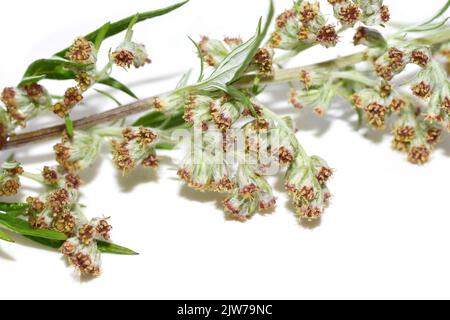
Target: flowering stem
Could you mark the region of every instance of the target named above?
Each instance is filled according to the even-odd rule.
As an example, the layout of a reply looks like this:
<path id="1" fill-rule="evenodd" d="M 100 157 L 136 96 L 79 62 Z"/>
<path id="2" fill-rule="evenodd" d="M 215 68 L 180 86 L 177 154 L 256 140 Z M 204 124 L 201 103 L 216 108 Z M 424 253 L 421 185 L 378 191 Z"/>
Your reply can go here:
<path id="1" fill-rule="evenodd" d="M 366 57 L 366 51 L 323 62 L 311 65 L 296 68 L 276 70 L 273 76 L 262 80 L 262 84 L 288 83 L 298 78 L 298 75 L 301 70 L 324 69 L 322 68 L 333 69 L 341 69 L 365 61 Z M 151 108 L 153 97 L 151 97 L 101 113 L 73 121 L 73 129 L 85 129 L 93 126 L 118 120 L 147 111 Z M 11 148 L 55 137 L 61 134 L 65 129 L 65 125 L 63 124 L 26 133 L 11 135 L 2 149 Z M 412 40 L 413 43 L 427 45 L 436 45 L 448 42 L 450 41 L 450 26 L 442 30 L 426 36 Z M 248 75 L 239 81 L 236 85 L 240 87 L 247 87 L 253 84 L 255 77 L 254 75 Z"/>

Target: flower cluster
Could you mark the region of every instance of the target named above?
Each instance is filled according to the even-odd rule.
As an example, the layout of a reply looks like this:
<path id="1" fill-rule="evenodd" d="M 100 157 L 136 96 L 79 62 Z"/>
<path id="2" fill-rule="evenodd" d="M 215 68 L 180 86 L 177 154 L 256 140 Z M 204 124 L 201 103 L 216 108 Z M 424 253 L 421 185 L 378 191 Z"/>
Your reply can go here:
<path id="1" fill-rule="evenodd" d="M 373 128 L 377 129 L 381 129 L 385 128 L 386 120 L 388 115 L 394 112 L 398 112 L 407 106 L 407 102 L 389 83 L 381 82 L 376 88 L 367 88 L 359 91 L 352 96 L 352 103 L 355 108 L 361 110 L 365 113 L 368 124 Z"/>
<path id="2" fill-rule="evenodd" d="M 77 129 L 71 139 L 65 132 L 62 136 L 62 141 L 54 146 L 54 150 L 58 164 L 68 172 L 77 172 L 82 171 L 87 168 L 98 158 L 102 143 L 102 138 L 94 133 L 79 131 Z"/>
<path id="3" fill-rule="evenodd" d="M 271 41 L 271 47 L 280 49 L 296 51 L 306 46 L 318 44 L 328 47 L 334 47 L 337 43 L 339 39 L 338 33 L 335 25 L 328 23 L 324 15 L 321 11 L 319 2 L 313 2 L 296 0 L 292 9 L 287 10 L 278 17 L 276 23 L 276 31 L 272 34 Z M 352 27 L 358 22 L 368 25 L 379 25 L 390 21 L 390 16 L 388 7 L 384 5 L 382 0 L 367 1 L 357 0 L 330 0 L 328 1 L 332 6 L 336 20 L 345 28 Z"/>
<path id="4" fill-rule="evenodd" d="M 19 176 L 23 173 L 23 169 L 18 162 L 5 162 L 0 168 L 0 197 L 7 196 L 5 197 L 13 196 L 17 194 L 19 190 L 21 185 Z"/>
<path id="5" fill-rule="evenodd" d="M 272 188 L 265 178 L 259 174 L 255 167 L 243 164 L 241 164 L 238 169 L 236 175 L 236 186 L 231 193 L 231 195 L 223 202 L 225 211 L 232 219 L 243 222 L 247 221 L 254 213 L 258 211 L 262 212 L 271 210 L 275 208 L 277 200 L 273 193 Z"/>
<path id="6" fill-rule="evenodd" d="M 36 197 L 27 197 L 28 208 L 25 214 L 30 224 L 37 229 L 45 229 L 57 231 L 65 234 L 69 239 L 62 245 L 61 250 L 68 260 L 81 274 L 93 276 L 98 276 L 101 270 L 100 267 L 101 256 L 97 246 L 96 240 L 105 241 L 109 241 L 112 228 L 106 218 L 97 218 L 88 222 L 79 203 L 81 180 L 78 175 L 71 173 L 66 173 L 50 167 L 44 167 L 40 175 L 34 175 L 28 174 L 28 176 L 40 182 L 47 188 L 47 192 L 43 195 Z"/>
<path id="7" fill-rule="evenodd" d="M 332 170 L 325 161 L 318 157 L 305 158 L 304 156 L 297 156 L 290 166 L 285 179 L 285 187 L 291 198 L 296 209 L 298 215 L 300 219 L 314 220 L 320 218 L 330 199 L 331 195 L 327 187 L 327 183 L 333 174 Z"/>
<path id="8" fill-rule="evenodd" d="M 131 127 L 123 129 L 121 140 L 113 140 L 111 144 L 112 146 L 113 161 L 117 168 L 125 174 L 139 165 L 150 168 L 158 168 L 158 160 L 156 156 L 155 146 L 160 139 L 155 131 L 145 128 L 133 128 Z"/>
<path id="9" fill-rule="evenodd" d="M 66 58 L 75 65 L 68 65 L 68 69 L 74 73 L 74 79 L 76 82 L 76 86 L 67 89 L 62 99 L 52 106 L 52 111 L 57 115 L 63 118 L 69 114 L 71 110 L 83 100 L 83 94 L 97 82 L 107 79 L 111 73 L 113 64 L 127 69 L 134 65 L 135 68 L 139 68 L 151 62 L 145 49 L 144 45 L 131 41 L 132 32 L 129 32 L 123 42 L 109 56 L 109 61 L 107 65 L 100 70 L 97 70 L 97 62 L 98 50 L 92 42 L 83 37 L 77 38 L 66 53 Z"/>
<path id="10" fill-rule="evenodd" d="M 93 276 L 98 276 L 101 272 L 101 253 L 97 245 L 96 240 L 102 241 L 106 241 L 110 240 L 110 233 L 112 228 L 106 219 L 97 219 L 92 220 L 88 223 L 82 225 L 78 228 L 76 236 L 73 237 L 66 241 L 61 248 L 62 254 L 67 257 L 68 261 L 78 270 L 83 274 Z"/>
<path id="11" fill-rule="evenodd" d="M 34 118 L 43 112 L 49 110 L 51 106 L 52 100 L 47 90 L 42 86 L 38 84 L 31 84 L 20 87 L 12 87 L 4 88 L 1 94 L 1 100 L 6 107 L 6 115 L 4 115 L 0 118 L 1 124 L 4 128 L 3 130 L 9 131 L 17 126 L 25 127 L 27 123 L 30 119 Z M 1 113 L 5 114 L 4 110 L 2 109 Z"/>
<path id="12" fill-rule="evenodd" d="M 223 203 L 225 212 L 230 218 L 238 221 L 245 222 L 257 212 L 266 212 L 275 208 L 277 202 L 271 186 L 267 180 L 267 176 L 277 174 L 284 167 L 291 167 L 296 159 L 310 159 L 303 151 L 298 155 L 298 151 L 301 147 L 294 135 L 294 128 L 289 120 L 279 118 L 255 100 L 250 98 L 250 106 L 245 104 L 226 94 L 221 96 L 192 95 L 186 99 L 184 119 L 194 129 L 187 155 L 182 162 L 178 171 L 178 176 L 190 187 L 200 191 L 209 191 L 229 194 Z M 304 164 L 298 165 L 297 169 L 304 168 Z"/>
<path id="13" fill-rule="evenodd" d="M 56 170 L 45 166 L 41 175 L 41 182 L 47 187 L 48 191 L 45 195 L 38 197 L 28 197 L 27 201 L 29 208 L 27 212 L 28 220 L 33 227 L 40 229 L 50 229 L 58 231 L 70 236 L 74 233 L 77 221 L 80 220 L 80 213 L 78 212 L 79 188 L 81 184 L 81 180 L 77 175 L 71 174 L 62 175 Z"/>
<path id="14" fill-rule="evenodd" d="M 392 144 L 394 149 L 399 151 L 408 153 L 408 160 L 412 163 L 420 165 L 428 162 L 431 152 L 438 143 L 442 133 L 442 129 L 426 121 L 416 112 L 414 113 L 411 108 L 404 108 L 401 112 L 398 120 L 393 127 L 393 131 L 394 139 Z"/>
<path id="15" fill-rule="evenodd" d="M 133 65 L 136 69 L 142 67 L 146 64 L 151 63 L 147 52 L 144 45 L 129 40 L 125 40 L 112 54 L 112 58 L 115 64 L 120 67 L 128 69 Z"/>
<path id="16" fill-rule="evenodd" d="M 299 75 L 298 79 L 301 86 L 300 91 L 292 87 L 289 96 L 289 102 L 297 109 L 301 109 L 304 107 L 313 108 L 316 113 L 320 115 L 324 115 L 335 98 L 339 86 L 333 77 L 328 74 L 321 72 L 314 72 L 306 70 L 302 70 Z"/>

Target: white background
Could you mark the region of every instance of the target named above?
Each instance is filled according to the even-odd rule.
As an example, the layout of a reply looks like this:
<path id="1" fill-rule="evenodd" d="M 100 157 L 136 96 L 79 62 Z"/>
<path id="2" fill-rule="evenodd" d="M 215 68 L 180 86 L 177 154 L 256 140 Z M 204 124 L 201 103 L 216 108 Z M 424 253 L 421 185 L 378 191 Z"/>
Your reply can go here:
<path id="1" fill-rule="evenodd" d="M 450 298 L 450 251 L 449 172 L 450 140 L 447 135 L 428 165 L 420 167 L 409 164 L 404 156 L 390 149 L 390 136 L 364 129 L 357 132 L 353 115 L 349 108 L 338 103 L 326 118 L 321 119 L 307 112 L 293 113 L 300 130 L 298 137 L 308 152 L 322 156 L 337 170 L 330 186 L 335 198 L 319 225 L 299 225 L 283 194 L 279 194 L 279 207 L 273 215 L 257 216 L 246 224 L 226 221 L 220 206 L 221 197 L 190 191 L 177 182 L 173 164 L 166 160 L 157 174 L 140 169 L 124 179 L 114 170 L 106 152 L 102 161 L 84 174 L 85 185 L 83 201 L 88 207 L 88 216 L 111 215 L 114 226 L 114 241 L 142 253 L 138 257 L 103 256 L 104 274 L 94 281 L 79 281 L 58 254 L 18 238 L 16 244 L 0 243 L 0 298 L 132 298 L 229 299 L 400 298 Z M 172 89 L 183 72 L 197 65 L 194 49 L 186 37 L 204 34 L 220 38 L 226 35 L 248 37 L 254 32 L 258 18 L 267 12 L 267 0 L 192 0 L 190 4 L 169 15 L 146 22 L 136 27 L 136 39 L 147 44 L 153 64 L 141 70 L 127 72 L 117 71 L 115 76 L 127 83 L 142 97 Z M 167 6 L 175 1 L 95 1 L 79 0 L 75 2 L 44 0 L 38 1 L 16 0 L 3 3 L 0 13 L 1 46 L 0 55 L 0 87 L 12 85 L 18 82 L 27 65 L 35 59 L 48 56 L 69 44 L 76 36 L 87 33 L 108 20 L 113 21 L 136 12 Z M 397 20 L 420 20 L 430 15 L 445 1 L 390 0 L 392 15 Z M 44 163 L 53 164 L 52 142 L 16 149 L 16 157 L 31 171 L 36 172 Z M 262 101 L 282 113 L 291 110 L 286 102 L 287 86 L 270 87 Z M 295 60 L 291 65 L 299 65 L 325 59 L 353 49 L 343 43 L 338 49 L 327 50 L 320 48 Z M 91 114 L 114 106 L 111 102 L 92 94 L 76 114 Z M 292 0 L 276 0 L 278 13 L 291 4 Z M 106 43 L 106 49 L 120 42 L 120 37 Z M 58 94 L 66 86 L 49 84 Z M 115 94 L 123 103 L 131 101 L 125 95 Z M 53 123 L 56 118 L 50 117 L 40 125 Z M 34 187 L 23 194 L 36 191 Z"/>

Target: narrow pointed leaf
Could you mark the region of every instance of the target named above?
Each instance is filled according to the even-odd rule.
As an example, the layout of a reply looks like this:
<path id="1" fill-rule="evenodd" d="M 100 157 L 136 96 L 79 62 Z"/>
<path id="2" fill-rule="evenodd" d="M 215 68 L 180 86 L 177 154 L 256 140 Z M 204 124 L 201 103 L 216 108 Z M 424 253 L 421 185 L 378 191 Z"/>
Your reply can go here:
<path id="1" fill-rule="evenodd" d="M 126 86 L 117 80 L 111 77 L 108 77 L 108 78 L 101 80 L 98 83 L 117 89 L 123 92 L 136 99 L 138 99 L 138 97 Z"/>
<path id="2" fill-rule="evenodd" d="M 97 241 L 97 243 L 98 247 L 101 252 L 106 253 L 120 255 L 138 255 L 138 253 L 130 249 L 117 245 L 114 244 L 101 241 Z"/>
<path id="3" fill-rule="evenodd" d="M 66 115 L 65 120 L 65 125 L 66 131 L 69 137 L 72 138 L 73 138 L 74 130 L 73 122 L 70 116 L 71 115 Z"/>
<path id="4" fill-rule="evenodd" d="M 26 221 L 4 214 L 0 214 L 0 224 L 12 231 L 18 234 L 43 238 L 47 239 L 58 240 L 65 240 L 68 238 L 64 234 L 55 231 L 47 230 L 41 230 L 32 228 Z"/>
<path id="5" fill-rule="evenodd" d="M 167 121 L 168 116 L 161 112 L 154 111 L 149 113 L 148 113 L 137 120 L 133 125 L 134 126 L 139 126 L 152 128 L 156 128 L 160 126 L 166 121 Z"/>
<path id="6" fill-rule="evenodd" d="M 81 69 L 85 67 L 67 60 L 58 58 L 53 59 L 43 59 L 37 60 L 30 65 L 26 71 L 23 77 L 24 81 L 27 81 L 27 79 L 41 77 L 41 79 L 46 78 L 46 79 L 61 80 L 73 79 L 75 77 L 74 73 L 66 68 L 75 69 Z"/>
<path id="7" fill-rule="evenodd" d="M 8 213 L 8 212 L 13 211 L 25 211 L 29 206 L 28 204 L 24 203 L 0 203 L 0 211 Z"/>
<path id="8" fill-rule="evenodd" d="M 189 1 L 184 1 L 168 7 L 156 10 L 140 13 L 138 18 L 136 22 L 137 23 L 153 18 L 164 15 L 179 8 L 188 2 Z M 104 36 L 104 39 L 108 38 L 128 29 L 128 27 L 131 21 L 136 15 L 134 15 L 111 24 L 108 29 Z M 84 36 L 88 40 L 94 42 L 101 31 L 103 27 L 102 27 Z M 64 57 L 68 49 L 67 48 L 54 55 L 61 57 Z"/>
<path id="9" fill-rule="evenodd" d="M 121 246 L 101 241 L 97 241 L 98 249 L 103 253 L 121 255 L 139 255 L 135 251 Z M 26 236 L 26 238 L 32 241 L 40 244 L 47 247 L 55 249 L 60 249 L 64 242 L 59 240 L 54 240 L 42 238 L 30 236 Z"/>
<path id="10" fill-rule="evenodd" d="M 99 30 L 94 43 L 96 49 L 98 50 L 105 39 L 106 36 L 111 26 L 111 24 L 112 23 L 108 22 L 102 26 Z"/>
<path id="11" fill-rule="evenodd" d="M 97 89 L 95 89 L 95 91 L 106 97 L 110 99 L 114 102 L 120 107 L 122 105 L 114 96 L 107 92 Z"/>
<path id="12" fill-rule="evenodd" d="M 198 56 L 200 60 L 200 72 L 199 77 L 197 81 L 197 82 L 201 82 L 203 80 L 204 76 L 204 58 L 201 52 L 201 50 L 198 44 L 190 37 L 188 37 L 191 42 L 192 42 L 195 47 L 197 51 Z"/>
<path id="13" fill-rule="evenodd" d="M 14 242 L 13 239 L 12 239 L 6 234 L 2 231 L 0 229 L 0 240 L 1 240 L 9 242 Z"/>
<path id="14" fill-rule="evenodd" d="M 45 74 L 40 74 L 42 75 L 35 76 L 31 76 L 23 78 L 21 82 L 19 83 L 19 87 L 21 87 L 27 85 L 28 85 L 39 82 L 39 81 L 44 79 L 48 76 Z"/>

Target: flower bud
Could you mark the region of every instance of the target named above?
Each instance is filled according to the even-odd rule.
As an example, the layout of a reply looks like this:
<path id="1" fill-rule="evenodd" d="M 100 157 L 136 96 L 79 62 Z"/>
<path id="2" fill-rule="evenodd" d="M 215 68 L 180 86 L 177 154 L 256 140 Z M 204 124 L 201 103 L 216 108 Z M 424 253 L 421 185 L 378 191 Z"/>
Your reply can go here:
<path id="1" fill-rule="evenodd" d="M 12 124 L 16 124 L 25 127 L 28 120 L 32 119 L 42 112 L 48 110 L 51 106 L 51 97 L 45 88 L 37 84 L 24 86 L 23 88 L 5 88 L 1 95 L 1 99 L 5 105 L 7 113 Z"/>
<path id="2" fill-rule="evenodd" d="M 241 165 L 237 174 L 237 184 L 235 189 L 230 196 L 224 202 L 224 211 L 233 219 L 243 222 L 247 221 L 250 218 L 258 211 L 263 211 L 272 210 L 276 205 L 276 198 L 274 197 L 272 189 L 265 179 L 255 174 L 253 169 L 249 166 Z"/>
<path id="3" fill-rule="evenodd" d="M 154 168 L 158 167 L 158 161 L 156 157 L 155 145 L 158 140 L 158 135 L 153 130 L 145 128 L 125 128 L 122 133 L 122 140 L 112 140 L 112 147 L 113 161 L 117 168 L 121 170 L 125 174 L 139 165 L 150 168 Z"/>
<path id="4" fill-rule="evenodd" d="M 209 108 L 214 122 L 219 130 L 225 131 L 231 127 L 240 117 L 243 110 L 243 105 L 236 101 L 223 102 L 222 100 L 217 100 L 214 102 L 209 104 Z"/>
<path id="5" fill-rule="evenodd" d="M 213 39 L 203 36 L 197 46 L 200 48 L 200 53 L 203 59 L 206 64 L 212 67 L 217 67 L 228 55 L 230 51 L 221 41 Z M 224 43 L 229 44 L 230 48 L 234 48 L 242 43 L 242 40 L 238 39 L 226 38 Z"/>
<path id="6" fill-rule="evenodd" d="M 54 149 L 57 161 L 61 167 L 70 172 L 78 172 L 86 169 L 95 162 L 99 155 L 102 144 L 102 138 L 96 134 L 80 131 L 75 131 L 72 139 L 67 136 L 67 134 L 63 134 L 62 141 L 54 146 Z"/>
<path id="7" fill-rule="evenodd" d="M 260 48 L 255 55 L 253 62 L 258 68 L 259 73 L 264 76 L 267 77 L 272 75 L 273 73 L 273 57 L 274 53 L 272 49 L 268 48 Z"/>
<path id="8" fill-rule="evenodd" d="M 135 68 L 139 68 L 147 64 L 151 63 L 147 52 L 144 45 L 130 41 L 124 41 L 112 54 L 112 58 L 115 64 L 118 66 L 126 69 L 131 67 L 133 64 Z"/>
<path id="9" fill-rule="evenodd" d="M 408 154 L 408 159 L 411 163 L 419 165 L 422 165 L 428 162 L 431 154 L 431 149 L 429 145 L 425 142 L 424 142 L 420 139 L 416 138 L 412 143 Z"/>
<path id="10" fill-rule="evenodd" d="M 393 131 L 394 139 L 392 144 L 393 148 L 399 151 L 407 152 L 410 148 L 411 142 L 415 139 L 417 131 L 416 132 L 417 122 L 414 114 L 408 111 L 404 111 L 401 115 L 399 120 L 395 123 Z"/>
<path id="11" fill-rule="evenodd" d="M 301 31 L 301 27 L 300 22 L 296 13 L 293 9 L 286 11 L 277 17 L 276 24 L 276 31 L 272 34 L 271 39 L 271 47 L 286 50 L 293 50 L 299 45 L 298 35 Z"/>
<path id="12" fill-rule="evenodd" d="M 186 101 L 186 97 L 184 94 L 170 93 L 171 94 L 166 94 L 161 96 L 152 98 L 150 102 L 151 106 L 155 111 L 164 112 L 165 112 L 179 108 L 179 107 L 184 105 Z"/>
<path id="13" fill-rule="evenodd" d="M 195 125 L 200 126 L 204 123 L 212 120 L 211 109 L 215 110 L 216 107 L 213 99 L 207 96 L 199 95 L 192 95 L 188 97 L 187 102 L 185 108 L 184 119 L 189 125 L 193 126 Z"/>
<path id="14" fill-rule="evenodd" d="M 23 172 L 23 170 L 19 163 L 15 162 L 5 162 L 0 168 L 0 196 L 8 197 L 13 196 L 17 194 L 21 186 L 19 177 Z"/>
<path id="15" fill-rule="evenodd" d="M 97 51 L 93 43 L 89 41 L 82 37 L 78 37 L 74 42 L 66 54 L 66 58 L 71 61 L 78 64 L 87 65 L 92 65 L 96 64 L 97 60 Z"/>
<path id="16" fill-rule="evenodd" d="M 61 248 L 62 254 L 67 257 L 68 261 L 83 275 L 91 276 L 96 277 L 100 275 L 101 271 L 101 255 L 96 244 L 94 242 L 89 245 L 85 245 L 77 238 L 71 238 L 65 242 Z"/>
<path id="17" fill-rule="evenodd" d="M 314 220 L 320 218 L 324 208 L 328 205 L 328 201 L 330 197 L 326 184 L 331 177 L 333 173 L 325 161 L 318 157 L 313 157 L 308 159 L 304 159 L 297 157 L 287 172 L 285 180 L 285 187 L 293 202 L 300 219 Z"/>
<path id="18" fill-rule="evenodd" d="M 362 11 L 361 20 L 363 23 L 369 26 L 378 25 L 389 22 L 390 18 L 390 14 L 389 9 L 386 5 L 383 5 L 384 0 L 357 0 L 354 2 L 358 3 L 358 4 Z"/>
<path id="19" fill-rule="evenodd" d="M 313 108 L 315 112 L 319 115 L 324 115 L 329 108 L 335 97 L 337 93 L 337 86 L 330 81 L 327 81 L 321 85 L 317 85 L 317 88 L 311 89 L 309 86 L 307 90 L 296 91 L 292 90 L 290 94 L 290 102 L 295 107 L 305 106 L 303 107 Z M 304 78 L 303 81 L 304 87 L 313 85 L 313 80 L 310 78 Z"/>
<path id="20" fill-rule="evenodd" d="M 334 15 L 339 22 L 345 27 L 352 27 L 358 22 L 361 17 L 361 10 L 353 1 L 347 0 L 329 0 L 328 2 L 333 5 Z"/>
<path id="21" fill-rule="evenodd" d="M 354 45 L 362 45 L 366 46 L 370 48 L 379 48 L 383 49 L 387 47 L 387 43 L 382 34 L 377 30 L 365 27 L 359 27 L 356 32 L 354 36 L 353 41 Z"/>
<path id="22" fill-rule="evenodd" d="M 62 101 L 58 102 L 52 106 L 52 111 L 57 115 L 62 118 L 69 114 L 72 109 L 83 100 L 82 91 L 77 87 L 72 87 L 67 89 L 65 93 Z"/>

